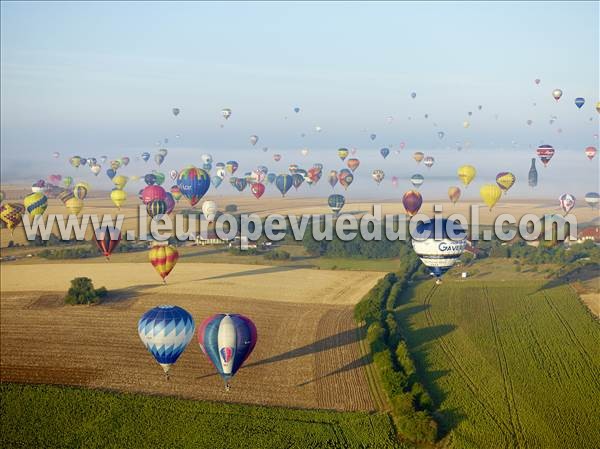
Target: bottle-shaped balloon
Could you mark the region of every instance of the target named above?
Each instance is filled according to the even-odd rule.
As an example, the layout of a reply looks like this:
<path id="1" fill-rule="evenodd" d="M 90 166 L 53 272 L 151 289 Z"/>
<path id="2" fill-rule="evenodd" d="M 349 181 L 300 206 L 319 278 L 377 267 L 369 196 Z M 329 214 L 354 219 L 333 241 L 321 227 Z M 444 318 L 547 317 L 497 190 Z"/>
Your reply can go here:
<path id="1" fill-rule="evenodd" d="M 532 188 L 537 186 L 538 180 L 538 175 L 537 170 L 535 164 L 537 159 L 533 158 L 531 160 L 531 164 L 530 169 L 528 175 L 528 185 Z"/>

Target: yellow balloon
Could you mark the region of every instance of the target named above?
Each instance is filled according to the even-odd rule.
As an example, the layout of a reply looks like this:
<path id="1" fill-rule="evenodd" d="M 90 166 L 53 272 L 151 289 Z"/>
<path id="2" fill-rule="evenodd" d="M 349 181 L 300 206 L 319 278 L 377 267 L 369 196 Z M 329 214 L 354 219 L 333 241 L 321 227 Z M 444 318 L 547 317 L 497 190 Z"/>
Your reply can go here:
<path id="1" fill-rule="evenodd" d="M 82 209 L 84 204 L 82 200 L 76 197 L 73 197 L 66 201 L 65 205 L 70 215 L 77 215 L 80 213 Z"/>
<path id="2" fill-rule="evenodd" d="M 459 200 L 461 193 L 461 191 L 459 187 L 453 186 L 448 188 L 448 194 L 449 198 L 453 204 L 457 204 L 455 203 Z"/>
<path id="3" fill-rule="evenodd" d="M 489 207 L 490 212 L 502 195 L 502 191 L 498 185 L 492 184 L 486 184 L 481 187 L 480 191 L 480 195 L 483 200 L 488 207 Z"/>
<path id="4" fill-rule="evenodd" d="M 505 194 L 514 184 L 516 180 L 515 176 L 512 173 L 508 172 L 502 172 L 497 175 L 496 180 L 496 181 L 498 185 Z"/>
<path id="5" fill-rule="evenodd" d="M 464 121 L 463 123 L 463 127 L 465 128 L 469 128 L 470 124 L 469 121 Z"/>
<path id="6" fill-rule="evenodd" d="M 476 168 L 470 165 L 464 165 L 459 168 L 457 173 L 459 178 L 463 183 L 466 186 L 468 186 L 476 176 Z"/>
<path id="7" fill-rule="evenodd" d="M 596 105 L 596 109 L 599 114 L 600 112 L 600 102 L 597 102 Z"/>
<path id="8" fill-rule="evenodd" d="M 39 192 L 35 192 L 30 194 L 25 197 L 23 202 L 26 209 L 30 216 L 34 217 L 38 215 L 43 215 L 47 207 L 47 197 L 43 193 Z"/>
<path id="9" fill-rule="evenodd" d="M 120 175 L 116 175 L 118 176 L 113 177 L 112 181 L 117 188 L 121 190 L 124 188 L 127 183 L 128 179 L 126 176 Z"/>
<path id="10" fill-rule="evenodd" d="M 413 159 L 418 163 L 420 163 L 423 159 L 424 157 L 424 153 L 422 152 L 415 152 L 413 155 Z"/>
<path id="11" fill-rule="evenodd" d="M 123 204 L 125 203 L 127 196 L 126 192 L 122 190 L 118 189 L 113 189 L 111 192 L 110 196 L 113 203 L 114 203 L 116 207 L 120 209 Z"/>

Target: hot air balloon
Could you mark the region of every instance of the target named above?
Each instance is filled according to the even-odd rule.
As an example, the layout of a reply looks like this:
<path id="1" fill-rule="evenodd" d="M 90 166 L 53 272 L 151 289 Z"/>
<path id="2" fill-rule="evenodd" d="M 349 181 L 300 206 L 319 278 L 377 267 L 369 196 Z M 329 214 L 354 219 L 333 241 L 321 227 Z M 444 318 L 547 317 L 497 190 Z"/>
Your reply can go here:
<path id="1" fill-rule="evenodd" d="M 35 192 L 30 194 L 25 197 L 23 202 L 25 208 L 27 212 L 32 218 L 39 215 L 43 215 L 47 207 L 47 197 L 43 193 L 39 192 Z"/>
<path id="2" fill-rule="evenodd" d="M 151 155 L 147 152 L 143 152 L 141 155 L 142 160 L 145 162 L 147 162 L 149 159 Z"/>
<path id="3" fill-rule="evenodd" d="M 418 163 L 420 163 L 423 159 L 424 157 L 424 153 L 422 152 L 415 152 L 413 155 L 413 159 Z"/>
<path id="4" fill-rule="evenodd" d="M 275 162 L 279 162 L 280 161 L 282 157 L 281 154 L 275 154 L 274 153 L 273 158 Z"/>
<path id="5" fill-rule="evenodd" d="M 178 108 L 174 108 L 173 107 L 172 112 L 174 116 L 178 116 L 180 112 L 180 109 Z"/>
<path id="6" fill-rule="evenodd" d="M 31 189 L 33 193 L 42 192 L 43 192 L 45 185 L 45 181 L 43 180 L 39 180 L 32 184 L 32 185 Z"/>
<path id="7" fill-rule="evenodd" d="M 465 186 L 468 186 L 476 176 L 476 170 L 473 166 L 469 165 L 465 165 L 460 167 L 459 168 L 457 172 L 458 176 L 458 177 Z"/>
<path id="8" fill-rule="evenodd" d="M 422 204 L 423 199 L 419 191 L 411 190 L 406 192 L 403 196 L 402 201 L 404 207 L 407 213 L 411 216 L 413 216 L 417 214 Z"/>
<path id="9" fill-rule="evenodd" d="M 339 183 L 343 186 L 345 190 L 352 184 L 354 178 L 352 173 L 346 169 L 340 171 L 338 175 L 338 179 Z"/>
<path id="10" fill-rule="evenodd" d="M 73 196 L 81 200 L 84 200 L 88 194 L 89 186 L 87 183 L 82 183 L 80 182 L 75 185 L 73 189 Z"/>
<path id="11" fill-rule="evenodd" d="M 445 133 L 443 131 L 439 131 L 437 134 L 439 139 L 441 140 L 445 137 Z"/>
<path id="12" fill-rule="evenodd" d="M 448 188 L 448 196 L 451 202 L 454 204 L 458 201 L 461 195 L 461 191 L 459 187 L 453 186 Z"/>
<path id="13" fill-rule="evenodd" d="M 347 164 L 348 168 L 353 172 L 359 167 L 360 163 L 359 159 L 355 158 L 350 158 L 349 160 L 348 158 Z"/>
<path id="14" fill-rule="evenodd" d="M 121 206 L 125 203 L 127 196 L 126 192 L 122 190 L 116 188 L 111 191 L 110 196 L 111 200 L 116 207 L 120 210 Z"/>
<path id="15" fill-rule="evenodd" d="M 92 165 L 90 167 L 91 172 L 96 176 L 98 176 L 102 168 L 100 165 L 96 164 Z"/>
<path id="16" fill-rule="evenodd" d="M 251 193 L 255 196 L 256 199 L 258 199 L 264 194 L 265 188 L 264 184 L 260 183 L 252 183 L 250 186 Z"/>
<path id="17" fill-rule="evenodd" d="M 117 247 L 121 240 L 121 231 L 117 228 L 106 226 L 95 230 L 93 235 L 93 239 L 98 248 L 108 260 L 113 251 Z"/>
<path id="18" fill-rule="evenodd" d="M 531 126 L 533 122 L 533 121 L 529 119 L 529 120 L 526 121 L 527 125 Z"/>
<path id="19" fill-rule="evenodd" d="M 561 98 L 563 93 L 562 90 L 558 89 L 556 89 L 552 91 L 552 95 L 555 100 L 557 101 Z"/>
<path id="20" fill-rule="evenodd" d="M 177 185 L 173 185 L 170 189 L 170 193 L 171 193 L 175 201 L 179 201 L 182 196 L 182 194 L 178 186 Z"/>
<path id="21" fill-rule="evenodd" d="M 539 85 L 541 81 L 539 78 L 537 79 L 534 80 L 534 81 L 536 85 Z"/>
<path id="22" fill-rule="evenodd" d="M 278 175 L 275 181 L 275 184 L 278 189 L 281 193 L 283 198 L 288 191 L 289 191 L 293 184 L 293 180 L 291 175 L 281 174 L 279 175 Z"/>
<path id="23" fill-rule="evenodd" d="M 496 183 L 505 194 L 514 184 L 516 180 L 515 175 L 509 172 L 499 172 L 496 177 Z"/>
<path id="24" fill-rule="evenodd" d="M 157 179 L 155 174 L 151 173 L 150 174 L 146 174 L 144 177 L 144 181 L 148 186 L 157 184 Z"/>
<path id="25" fill-rule="evenodd" d="M 412 92 L 410 95 L 412 99 L 415 99 L 417 94 L 415 93 L 417 92 Z"/>
<path id="26" fill-rule="evenodd" d="M 226 391 L 230 388 L 230 381 L 242 365 L 249 357 L 257 342 L 257 329 L 250 319 L 242 315 L 234 314 L 218 314 L 205 319 L 199 327 L 198 332 L 198 340 L 201 350 L 209 359 L 225 383 Z"/>
<path id="27" fill-rule="evenodd" d="M 211 184 L 214 186 L 212 187 L 218 188 L 222 182 L 224 178 L 220 176 L 213 176 L 211 179 Z"/>
<path id="28" fill-rule="evenodd" d="M 536 161 L 535 158 L 532 158 L 531 161 L 530 169 L 528 173 L 528 185 L 531 187 L 536 187 L 538 182 L 538 175 L 537 170 L 535 164 Z"/>
<path id="29" fill-rule="evenodd" d="M 192 207 L 201 199 L 208 190 L 210 186 L 210 177 L 206 171 L 192 166 L 189 166 L 181 171 L 176 182 L 179 187 L 182 194 L 189 200 Z"/>
<path id="30" fill-rule="evenodd" d="M 600 202 L 600 197 L 599 193 L 595 192 L 587 192 L 585 196 L 585 200 L 588 205 L 593 208 L 597 207 Z"/>
<path id="31" fill-rule="evenodd" d="M 250 138 L 250 142 L 253 146 L 257 143 L 259 139 L 258 136 L 254 135 L 251 135 Z"/>
<path id="32" fill-rule="evenodd" d="M 377 169 L 373 170 L 372 175 L 373 180 L 379 185 L 384 178 L 386 176 L 385 175 L 383 171 L 384 170 Z"/>
<path id="33" fill-rule="evenodd" d="M 23 205 L 16 203 L 5 203 L 0 206 L 0 220 L 5 223 L 8 229 L 13 233 L 14 229 L 21 223 L 23 214 L 25 212 L 25 208 Z"/>
<path id="34" fill-rule="evenodd" d="M 302 156 L 307 156 L 309 153 L 309 149 L 307 148 L 302 148 L 300 152 L 301 152 Z"/>
<path id="35" fill-rule="evenodd" d="M 163 283 L 166 283 L 166 278 L 173 269 L 176 264 L 179 257 L 179 254 L 176 248 L 170 245 L 160 244 L 156 244 L 149 250 L 149 261 L 156 270 L 163 280 Z"/>
<path id="36" fill-rule="evenodd" d="M 64 204 L 65 204 L 67 203 L 65 202 L 74 197 L 72 190 L 67 189 L 63 189 L 58 195 L 58 199 Z"/>
<path id="37" fill-rule="evenodd" d="M 128 178 L 122 175 L 118 175 L 114 177 L 113 176 L 112 181 L 116 188 L 120 189 L 122 190 L 128 182 Z"/>
<path id="38" fill-rule="evenodd" d="M 490 212 L 502 195 L 502 191 L 498 185 L 494 184 L 484 184 L 480 189 L 480 195 L 485 204 L 488 205 Z"/>
<path id="39" fill-rule="evenodd" d="M 74 167 L 77 168 L 81 165 L 81 157 L 79 156 L 74 156 L 69 159 L 70 164 Z"/>
<path id="40" fill-rule="evenodd" d="M 159 153 L 160 154 L 156 154 L 155 153 L 154 160 L 159 167 L 164 161 L 165 157 L 165 156 Z"/>
<path id="41" fill-rule="evenodd" d="M 389 148 L 385 147 L 383 148 L 381 148 L 380 151 L 381 156 L 385 159 L 389 155 L 390 151 Z"/>
<path id="42" fill-rule="evenodd" d="M 574 102 L 577 107 L 578 108 L 580 109 L 584 104 L 585 103 L 585 99 L 581 97 L 576 97 L 578 98 L 575 98 Z"/>
<path id="43" fill-rule="evenodd" d="M 393 187 L 396 188 L 398 187 L 399 181 L 399 180 L 397 176 L 392 176 L 391 181 Z"/>
<path id="44" fill-rule="evenodd" d="M 76 197 L 73 197 L 66 201 L 65 205 L 70 215 L 79 215 L 79 214 L 83 208 L 84 204 L 82 200 Z"/>
<path id="45" fill-rule="evenodd" d="M 540 145 L 537 149 L 537 154 L 540 159 L 545 168 L 555 154 L 555 149 L 550 145 Z"/>
<path id="46" fill-rule="evenodd" d="M 436 283 L 441 283 L 440 277 L 452 267 L 459 259 L 466 247 L 466 231 L 456 223 L 452 223 L 446 218 L 432 221 L 430 220 L 424 223 L 419 223 L 416 229 L 418 235 L 413 237 L 412 244 L 413 248 L 416 254 L 424 265 L 428 268 L 431 274 L 437 278 Z"/>
<path id="47" fill-rule="evenodd" d="M 413 186 L 418 188 L 422 185 L 424 181 L 424 177 L 420 174 L 415 174 L 411 176 L 410 181 L 413 185 Z"/>
<path id="48" fill-rule="evenodd" d="M 169 175 L 171 179 L 172 180 L 176 180 L 178 175 L 178 171 L 174 169 L 173 169 L 169 171 Z"/>
<path id="49" fill-rule="evenodd" d="M 236 161 L 228 161 L 226 164 L 226 168 L 227 172 L 231 175 L 235 173 L 237 170 L 239 165 L 238 164 Z"/>
<path id="50" fill-rule="evenodd" d="M 428 156 L 423 159 L 423 161 L 424 165 L 428 168 L 431 168 L 433 165 L 435 161 L 434 157 Z"/>
<path id="51" fill-rule="evenodd" d="M 55 159 L 60 157 L 60 153 L 58 152 L 53 152 L 52 155 L 53 159 L 54 157 Z"/>
<path id="52" fill-rule="evenodd" d="M 592 146 L 588 146 L 585 150 L 585 154 L 588 159 L 591 160 L 594 158 L 597 152 L 597 150 L 596 148 Z"/>
<path id="53" fill-rule="evenodd" d="M 376 134 L 370 134 L 370 138 L 373 142 L 376 138 Z"/>
<path id="54" fill-rule="evenodd" d="M 292 184 L 296 190 L 301 186 L 305 179 L 304 175 L 300 173 L 295 173 L 292 175 Z"/>
<path id="55" fill-rule="evenodd" d="M 164 199 L 156 199 L 152 200 L 146 204 L 146 209 L 149 216 L 154 219 L 160 219 L 163 215 L 167 213 L 168 207 L 166 201 L 166 191 Z"/>
<path id="56" fill-rule="evenodd" d="M 300 108 L 298 107 L 294 107 L 294 109 L 293 109 L 295 113 L 299 113 L 300 112 Z"/>
<path id="57" fill-rule="evenodd" d="M 600 112 L 600 102 L 597 102 L 596 105 L 596 109 L 599 114 Z"/>
<path id="58" fill-rule="evenodd" d="M 169 305 L 161 305 L 146 312 L 140 319 L 138 323 L 138 334 L 144 345 L 163 369 L 167 379 L 169 379 L 169 371 L 171 367 L 177 360 L 191 340 L 194 334 L 195 326 L 192 316 L 184 309 L 177 306 Z"/>
<path id="59" fill-rule="evenodd" d="M 333 194 L 328 197 L 328 204 L 332 211 L 337 215 L 339 212 L 343 207 L 345 203 L 345 198 L 343 195 L 337 194 Z"/>
<path id="60" fill-rule="evenodd" d="M 210 201 L 204 201 L 202 205 L 202 211 L 206 219 L 210 222 L 214 221 L 216 214 L 218 210 L 217 208 L 217 204 L 213 201 L 208 200 Z"/>
<path id="61" fill-rule="evenodd" d="M 574 196 L 570 194 L 566 193 L 562 194 L 559 198 L 559 205 L 562 210 L 567 214 L 575 207 L 576 200 Z"/>
<path id="62" fill-rule="evenodd" d="M 346 148 L 340 148 L 337 150 L 337 154 L 339 158 L 343 161 L 345 160 L 349 153 L 349 150 Z"/>
<path id="63" fill-rule="evenodd" d="M 463 128 L 465 128 L 465 129 L 470 127 L 470 122 L 468 121 L 464 121 L 463 124 Z"/>
<path id="64" fill-rule="evenodd" d="M 272 173 L 268 173 L 266 179 L 268 184 L 273 184 L 275 181 L 277 176 L 276 174 L 271 172 Z"/>
<path id="65" fill-rule="evenodd" d="M 58 174 L 53 174 L 48 177 L 49 182 L 54 183 L 52 184 L 57 184 L 62 180 L 62 176 Z"/>
<path id="66" fill-rule="evenodd" d="M 157 200 L 164 200 L 166 193 L 164 189 L 160 186 L 156 185 L 147 185 L 142 191 L 142 202 L 147 205 L 152 201 Z"/>
<path id="67" fill-rule="evenodd" d="M 230 183 L 240 192 L 241 192 L 246 188 L 247 184 L 247 180 L 244 178 L 231 177 L 230 179 Z"/>
<path id="68" fill-rule="evenodd" d="M 221 114 L 226 120 L 230 117 L 232 113 L 231 109 L 227 108 L 223 108 L 225 109 L 222 109 Z"/>
<path id="69" fill-rule="evenodd" d="M 338 174 L 336 170 L 331 170 L 329 173 L 328 177 L 328 181 L 331 187 L 334 188 L 338 181 Z"/>

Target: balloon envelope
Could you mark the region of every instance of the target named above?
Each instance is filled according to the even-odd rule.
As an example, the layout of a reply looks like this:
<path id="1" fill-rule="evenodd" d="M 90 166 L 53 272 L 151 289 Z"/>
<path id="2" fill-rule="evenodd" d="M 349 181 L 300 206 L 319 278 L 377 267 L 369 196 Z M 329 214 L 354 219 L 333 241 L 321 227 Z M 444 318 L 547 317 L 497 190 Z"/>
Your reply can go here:
<path id="1" fill-rule="evenodd" d="M 255 326 L 249 318 L 238 314 L 216 314 L 204 320 L 198 328 L 198 340 L 201 350 L 210 360 L 220 376 L 227 382 L 234 376 L 253 351 L 257 341 L 257 331 Z"/>
<path id="2" fill-rule="evenodd" d="M 177 360 L 191 340 L 193 336 L 195 328 L 195 324 L 193 319 L 189 312 L 184 309 L 177 306 L 169 305 L 161 305 L 148 311 L 142 316 L 138 322 L 138 333 L 141 340 L 148 350 L 167 374 L 171 367 Z"/>
<path id="3" fill-rule="evenodd" d="M 429 270 L 431 274 L 439 278 L 455 264 L 466 248 L 466 231 L 456 223 L 451 222 L 444 218 L 419 224 L 416 229 L 417 235 L 412 241 L 412 245 L 415 252 L 422 262 Z"/>

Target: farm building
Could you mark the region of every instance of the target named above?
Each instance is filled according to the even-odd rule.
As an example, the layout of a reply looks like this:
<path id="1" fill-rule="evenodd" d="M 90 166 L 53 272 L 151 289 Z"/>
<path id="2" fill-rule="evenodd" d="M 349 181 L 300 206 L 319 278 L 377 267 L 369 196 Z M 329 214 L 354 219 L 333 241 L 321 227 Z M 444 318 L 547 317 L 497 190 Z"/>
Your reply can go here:
<path id="1" fill-rule="evenodd" d="M 600 227 L 596 226 L 597 227 L 589 227 L 584 229 L 578 233 L 577 241 L 580 243 L 590 240 L 597 244 L 600 244 Z"/>
<path id="2" fill-rule="evenodd" d="M 198 234 L 195 241 L 197 245 L 203 246 L 210 245 L 219 245 L 228 243 L 227 241 L 223 240 L 219 237 L 215 231 L 209 230 L 205 236 Z"/>

